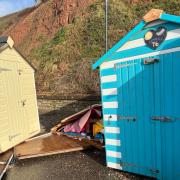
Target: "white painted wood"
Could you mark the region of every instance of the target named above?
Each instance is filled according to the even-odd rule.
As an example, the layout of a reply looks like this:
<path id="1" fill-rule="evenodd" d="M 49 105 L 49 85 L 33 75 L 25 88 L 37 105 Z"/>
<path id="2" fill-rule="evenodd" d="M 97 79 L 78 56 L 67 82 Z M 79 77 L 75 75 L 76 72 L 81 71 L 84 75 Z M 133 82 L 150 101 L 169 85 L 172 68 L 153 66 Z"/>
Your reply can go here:
<path id="1" fill-rule="evenodd" d="M 180 51 L 180 47 L 177 47 L 175 48 L 164 50 L 154 52 L 140 55 L 136 56 L 129 57 L 121 59 L 113 60 L 114 61 L 105 62 L 102 64 L 101 69 L 106 69 L 113 68 L 116 63 L 124 62 L 129 61 L 135 60 L 137 59 L 144 58 L 152 56 L 167 54 L 169 53 L 176 52 Z"/>
<path id="2" fill-rule="evenodd" d="M 106 153 L 107 156 L 117 158 L 122 158 L 121 152 L 113 151 L 107 150 Z"/>
<path id="3" fill-rule="evenodd" d="M 135 48 L 143 46 L 145 46 L 145 43 L 143 38 L 140 38 L 140 39 L 129 41 L 122 46 L 122 47 L 117 50 L 117 52 L 120 52 L 126 50 Z M 167 33 L 166 41 L 167 40 L 172 40 L 170 39 L 180 38 L 180 29 L 174 29 L 176 30 L 172 30 Z"/>
<path id="4" fill-rule="evenodd" d="M 107 162 L 107 165 L 108 167 L 117 169 L 122 170 L 122 166 L 120 166 L 120 164 L 109 162 Z"/>
<path id="5" fill-rule="evenodd" d="M 101 83 L 114 82 L 118 81 L 117 80 L 117 76 L 115 75 L 109 75 L 107 76 L 102 76 L 101 79 Z"/>
<path id="6" fill-rule="evenodd" d="M 102 89 L 102 94 L 103 96 L 112 95 L 117 95 L 117 88 L 110 88 L 108 89 Z"/>
<path id="7" fill-rule="evenodd" d="M 146 25 L 145 28 L 147 28 L 155 26 L 162 24 L 168 23 L 166 22 L 168 21 L 156 20 L 158 21 L 151 22 Z"/>
<path id="8" fill-rule="evenodd" d="M 121 144 L 120 140 L 112 139 L 106 139 L 106 145 L 120 146 L 121 146 Z"/>
<path id="9" fill-rule="evenodd" d="M 117 121 L 117 115 L 104 114 L 104 121 Z"/>
<path id="10" fill-rule="evenodd" d="M 103 108 L 118 108 L 118 102 L 116 101 L 112 102 L 103 102 Z"/>
<path id="11" fill-rule="evenodd" d="M 105 127 L 105 133 L 119 134 L 120 134 L 120 128 L 116 127 Z"/>

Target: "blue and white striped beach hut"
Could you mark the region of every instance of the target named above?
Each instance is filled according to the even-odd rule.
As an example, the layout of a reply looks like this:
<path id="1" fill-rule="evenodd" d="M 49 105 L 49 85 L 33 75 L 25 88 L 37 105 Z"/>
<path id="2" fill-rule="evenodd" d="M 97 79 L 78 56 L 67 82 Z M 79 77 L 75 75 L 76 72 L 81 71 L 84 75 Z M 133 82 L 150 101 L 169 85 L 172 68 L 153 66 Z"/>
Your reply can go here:
<path id="1" fill-rule="evenodd" d="M 93 65 L 93 69 L 100 67 L 101 87 L 103 110 L 103 115 L 105 130 L 106 153 L 107 165 L 109 167 L 125 171 L 161 179 L 174 180 L 180 180 L 180 88 L 180 16 L 177 16 L 164 13 L 162 10 L 153 9 L 144 16 L 142 21 L 124 37 Z"/>

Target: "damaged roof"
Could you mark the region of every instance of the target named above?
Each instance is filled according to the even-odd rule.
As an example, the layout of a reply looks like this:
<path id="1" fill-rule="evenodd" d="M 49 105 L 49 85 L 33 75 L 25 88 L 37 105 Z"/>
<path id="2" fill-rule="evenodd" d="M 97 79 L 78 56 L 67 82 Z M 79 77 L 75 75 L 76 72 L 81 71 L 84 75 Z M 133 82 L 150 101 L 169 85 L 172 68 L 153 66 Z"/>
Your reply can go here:
<path id="1" fill-rule="evenodd" d="M 6 46 L 7 47 L 8 46 L 7 43 L 8 37 L 4 36 L 2 37 L 0 37 L 0 51 L 5 48 L 2 48 Z"/>
<path id="2" fill-rule="evenodd" d="M 8 47 L 13 48 L 17 51 L 18 55 L 19 53 L 21 57 L 22 56 L 22 57 L 28 64 L 32 69 L 36 71 L 35 67 L 33 67 L 33 65 L 29 63 L 29 61 L 24 57 L 25 56 L 21 54 L 19 50 L 18 49 L 14 47 L 14 43 L 13 39 L 9 36 L 3 36 L 1 37 L 0 38 L 0 53 L 5 49 Z"/>

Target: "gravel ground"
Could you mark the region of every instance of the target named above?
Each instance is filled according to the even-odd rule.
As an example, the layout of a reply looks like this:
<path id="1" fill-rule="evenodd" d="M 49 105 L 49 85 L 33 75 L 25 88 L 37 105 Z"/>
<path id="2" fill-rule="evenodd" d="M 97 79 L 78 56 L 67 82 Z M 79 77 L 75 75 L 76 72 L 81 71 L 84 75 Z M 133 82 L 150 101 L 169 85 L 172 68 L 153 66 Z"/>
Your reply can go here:
<path id="1" fill-rule="evenodd" d="M 77 180 L 118 180 L 122 179 L 124 180 L 137 179 L 139 180 L 144 179 L 148 179 L 146 178 L 126 173 L 111 169 L 106 167 L 105 160 L 105 153 L 101 151 L 94 149 L 90 149 L 88 150 L 79 152 L 75 152 L 44 157 L 17 161 L 12 166 L 4 177 L 3 180 L 63 180 L 70 180 L 68 179 Z M 48 115 L 50 114 L 44 114 L 41 112 L 40 116 L 42 133 L 48 132 L 50 128 L 57 124 L 57 119 L 58 121 L 60 115 L 58 114 Z"/>

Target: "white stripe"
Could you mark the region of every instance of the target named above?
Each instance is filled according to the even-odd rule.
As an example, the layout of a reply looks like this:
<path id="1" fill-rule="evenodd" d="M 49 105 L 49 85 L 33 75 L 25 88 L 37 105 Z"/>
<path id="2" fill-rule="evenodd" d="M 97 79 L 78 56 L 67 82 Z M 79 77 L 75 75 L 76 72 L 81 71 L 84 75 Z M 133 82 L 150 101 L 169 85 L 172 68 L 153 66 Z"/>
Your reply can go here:
<path id="1" fill-rule="evenodd" d="M 115 115 L 105 114 L 104 117 L 104 121 L 117 121 L 117 115 Z"/>
<path id="2" fill-rule="evenodd" d="M 120 140 L 112 139 L 106 139 L 106 145 L 120 146 L 121 145 Z"/>
<path id="3" fill-rule="evenodd" d="M 106 69 L 115 67 L 114 66 L 114 64 L 122 62 L 134 60 L 147 57 L 159 55 L 170 53 L 180 51 L 180 47 L 177 47 L 175 48 L 164 50 L 159 51 L 146 54 L 138 55 L 139 56 L 128 57 L 123 59 L 119 59 L 107 62 L 105 62 L 101 65 L 101 69 Z"/>
<path id="4" fill-rule="evenodd" d="M 116 134 L 120 134 L 120 128 L 114 127 L 105 127 L 105 133 L 111 133 Z"/>
<path id="5" fill-rule="evenodd" d="M 111 88 L 107 89 L 103 89 L 102 91 L 102 95 L 104 96 L 109 95 L 117 95 L 117 88 Z"/>
<path id="6" fill-rule="evenodd" d="M 101 79 L 101 83 L 113 82 L 117 81 L 117 76 L 115 75 L 110 75 L 106 76 L 102 76 Z"/>
<path id="7" fill-rule="evenodd" d="M 167 21 L 157 20 L 158 21 L 151 22 L 146 25 L 145 28 L 147 28 L 155 26 L 162 24 L 167 23 Z"/>
<path id="8" fill-rule="evenodd" d="M 123 45 L 120 49 L 117 50 L 117 52 L 119 52 L 130 49 L 139 47 L 144 46 L 145 46 L 145 43 L 143 38 L 141 38 L 136 40 L 130 41 L 129 41 Z M 174 29 L 176 30 L 169 31 L 167 34 L 166 40 L 168 40 L 176 38 L 180 38 L 180 29 Z"/>
<path id="9" fill-rule="evenodd" d="M 118 108 L 118 102 L 116 101 L 112 102 L 103 102 L 103 108 Z"/>
<path id="10" fill-rule="evenodd" d="M 120 164 L 109 162 L 107 162 L 107 165 L 108 167 L 117 169 L 122 170 L 122 166 L 120 166 Z"/>
<path id="11" fill-rule="evenodd" d="M 106 152 L 107 156 L 111 157 L 120 158 L 122 157 L 121 152 L 111 151 L 107 150 Z"/>

